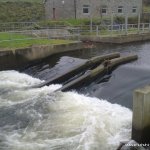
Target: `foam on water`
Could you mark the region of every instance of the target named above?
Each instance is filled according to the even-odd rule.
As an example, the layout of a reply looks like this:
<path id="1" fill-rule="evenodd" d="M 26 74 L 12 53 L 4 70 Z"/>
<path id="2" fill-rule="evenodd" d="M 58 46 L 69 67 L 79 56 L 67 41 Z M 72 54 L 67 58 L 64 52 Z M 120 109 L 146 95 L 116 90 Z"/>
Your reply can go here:
<path id="1" fill-rule="evenodd" d="M 89 96 L 79 94 L 73 91 L 64 93 L 60 92 L 52 92 L 60 87 L 60 85 L 52 85 L 38 89 L 19 90 L 22 84 L 24 86 L 29 86 L 37 84 L 43 82 L 24 74 L 19 73 L 15 71 L 10 71 L 8 72 L 0 72 L 0 80 L 6 84 L 2 87 L 10 92 L 5 92 L 0 95 L 0 149 L 5 150 L 74 150 L 115 150 L 118 145 L 120 141 L 122 141 L 130 139 L 131 129 L 131 124 L 132 112 L 128 109 L 119 105 L 110 103 L 105 100 L 101 100 L 96 98 L 87 97 Z M 3 112 L 12 112 L 11 114 Z M 13 85 L 12 87 L 10 83 L 11 81 Z M 10 91 L 11 86 L 13 90 Z"/>
<path id="2" fill-rule="evenodd" d="M 30 76 L 26 74 L 20 73 L 16 71 L 12 71 L 14 70 L 10 71 L 1 71 L 0 74 L 0 79 L 1 83 L 0 81 L 1 87 L 2 85 L 6 86 L 11 87 L 9 86 L 14 86 L 15 88 L 17 87 L 21 87 L 33 85 L 43 82 L 44 81 L 38 80 L 40 79 L 33 78 Z"/>

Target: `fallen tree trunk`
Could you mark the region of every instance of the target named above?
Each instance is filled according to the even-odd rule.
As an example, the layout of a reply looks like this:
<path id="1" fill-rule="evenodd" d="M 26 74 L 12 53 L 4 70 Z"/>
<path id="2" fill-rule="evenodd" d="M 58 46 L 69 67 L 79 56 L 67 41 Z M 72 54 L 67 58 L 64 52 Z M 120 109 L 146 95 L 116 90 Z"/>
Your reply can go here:
<path id="1" fill-rule="evenodd" d="M 115 58 L 120 57 L 120 53 L 113 53 L 105 55 L 104 55 L 91 58 L 92 59 L 88 60 L 84 63 L 73 68 L 69 71 L 57 77 L 55 77 L 43 83 L 32 87 L 33 88 L 39 88 L 44 86 L 49 85 L 53 83 L 60 83 L 64 82 L 72 77 L 73 77 L 79 73 L 86 70 L 87 69 L 91 67 L 93 67 L 99 64 L 100 63 L 101 63 L 105 60 L 111 59 Z"/>
<path id="2" fill-rule="evenodd" d="M 116 67 L 122 64 L 130 62 L 138 59 L 138 56 L 136 55 L 131 55 L 133 56 L 128 56 L 117 58 L 114 59 L 110 61 L 110 64 L 106 67 L 105 68 L 104 64 L 99 65 L 99 66 L 92 70 L 90 70 L 83 75 L 76 79 L 64 85 L 62 88 L 61 88 L 57 90 L 65 91 L 76 88 L 82 85 L 83 85 L 89 81 L 93 80 L 94 78 L 101 75 L 102 76 L 108 72 L 109 71 L 111 71 Z"/>

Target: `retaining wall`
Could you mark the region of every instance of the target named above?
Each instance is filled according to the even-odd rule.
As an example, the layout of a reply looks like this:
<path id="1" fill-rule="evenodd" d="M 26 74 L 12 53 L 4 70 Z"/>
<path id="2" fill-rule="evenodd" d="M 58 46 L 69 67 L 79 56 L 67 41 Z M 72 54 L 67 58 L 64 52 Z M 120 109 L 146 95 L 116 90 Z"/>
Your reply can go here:
<path id="1" fill-rule="evenodd" d="M 34 46 L 22 49 L 8 50 L 1 50 L 0 53 L 0 70 L 17 69 L 18 67 L 22 67 L 27 65 L 31 63 L 32 62 L 45 58 L 54 54 L 70 51 L 71 51 L 84 48 L 84 46 L 82 42 L 74 42 L 69 44 L 51 45 L 39 45 L 41 46 L 34 45 Z"/>
<path id="2" fill-rule="evenodd" d="M 118 44 L 127 43 L 133 42 L 142 41 L 150 40 L 150 33 L 145 33 L 141 34 L 132 34 L 119 36 L 113 37 L 108 37 L 92 36 L 81 36 L 81 41 L 90 41 L 94 42 L 107 43 L 114 43 Z"/>

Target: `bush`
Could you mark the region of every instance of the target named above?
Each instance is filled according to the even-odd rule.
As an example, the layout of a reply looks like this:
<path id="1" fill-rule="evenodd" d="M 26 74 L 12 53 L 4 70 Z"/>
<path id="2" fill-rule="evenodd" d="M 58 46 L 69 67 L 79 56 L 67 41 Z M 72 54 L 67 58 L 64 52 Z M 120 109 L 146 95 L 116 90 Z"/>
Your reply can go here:
<path id="1" fill-rule="evenodd" d="M 114 19 L 117 24 L 124 24 L 125 20 L 125 18 L 120 16 L 116 16 L 118 17 L 114 17 L 116 18 Z"/>
<path id="2" fill-rule="evenodd" d="M 138 22 L 138 17 L 129 17 L 128 19 L 128 23 L 131 24 L 137 24 Z"/>

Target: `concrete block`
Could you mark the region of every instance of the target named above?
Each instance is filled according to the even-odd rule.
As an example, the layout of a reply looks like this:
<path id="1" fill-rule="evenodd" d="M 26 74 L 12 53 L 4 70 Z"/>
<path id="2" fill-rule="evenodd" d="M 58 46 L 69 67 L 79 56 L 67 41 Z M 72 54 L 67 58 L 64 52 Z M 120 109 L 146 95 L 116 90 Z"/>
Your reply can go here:
<path id="1" fill-rule="evenodd" d="M 150 86 L 146 86 L 145 88 L 135 90 L 133 98 L 133 117 L 132 134 L 132 139 L 133 139 L 139 143 L 146 144 L 150 144 Z"/>

